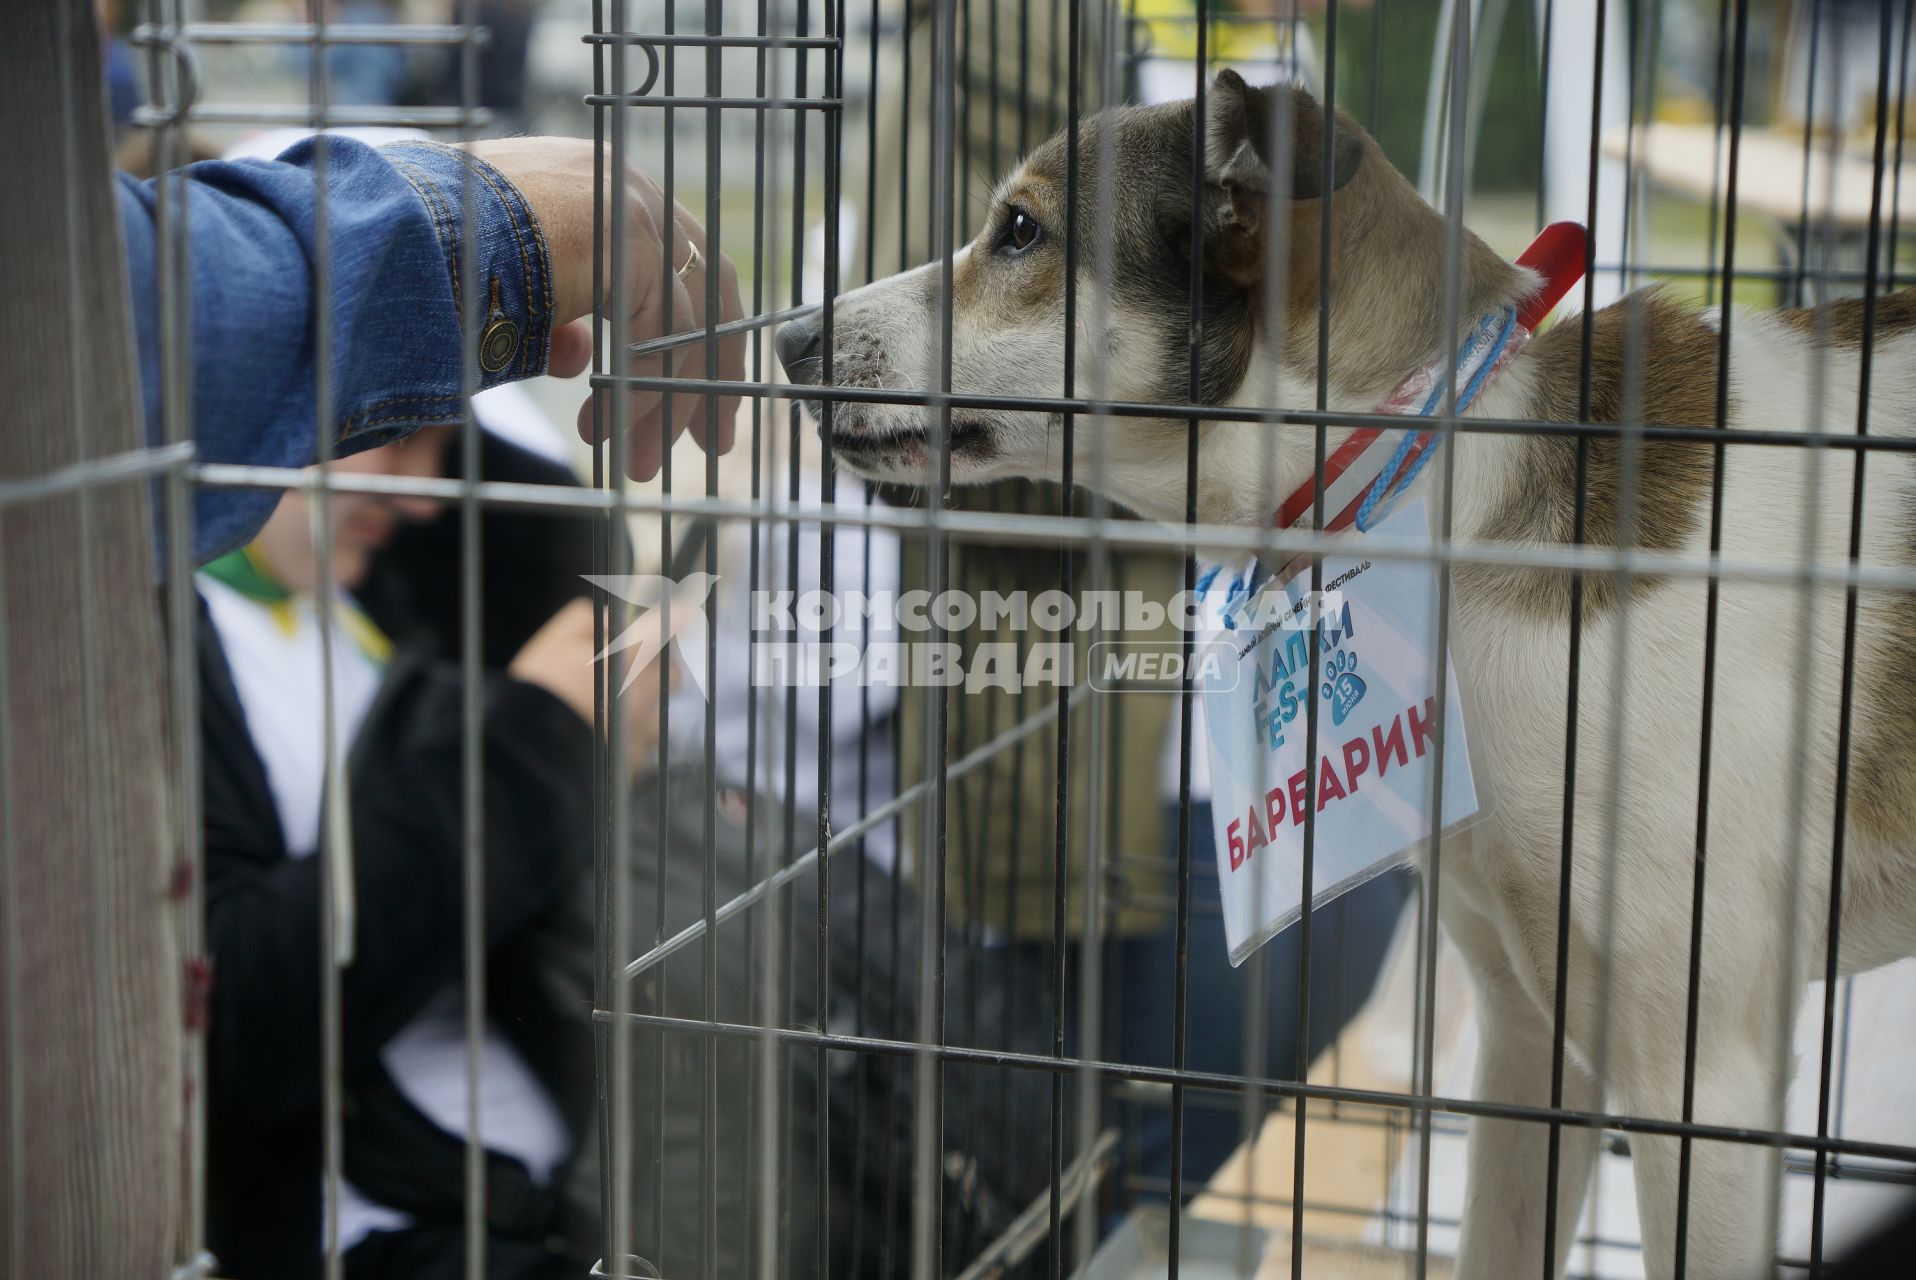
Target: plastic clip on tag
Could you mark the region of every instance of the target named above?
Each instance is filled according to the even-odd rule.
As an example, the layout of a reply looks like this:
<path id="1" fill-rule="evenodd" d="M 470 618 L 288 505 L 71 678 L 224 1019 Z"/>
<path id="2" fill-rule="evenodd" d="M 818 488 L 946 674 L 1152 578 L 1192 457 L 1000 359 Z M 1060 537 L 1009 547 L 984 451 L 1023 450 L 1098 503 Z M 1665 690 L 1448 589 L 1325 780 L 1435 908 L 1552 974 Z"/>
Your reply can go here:
<path id="1" fill-rule="evenodd" d="M 1445 832 L 1461 829 L 1484 815 L 1456 674 L 1447 653 L 1440 678 L 1436 656 L 1437 568 L 1426 559 L 1367 560 L 1359 540 L 1346 553 L 1323 556 L 1320 598 L 1311 597 L 1311 570 L 1299 559 L 1274 576 L 1253 556 L 1234 566 L 1204 566 L 1198 580 L 1206 617 L 1218 623 L 1204 643 L 1225 648 L 1221 661 L 1199 663 L 1208 744 L 1213 820 L 1227 942 L 1235 966 L 1302 914 L 1304 894 L 1303 847 L 1307 825 L 1315 828 L 1310 900 L 1317 906 L 1410 859 L 1428 836 L 1438 786 Z M 1308 526 L 1322 484 L 1326 532 L 1350 530 L 1404 544 L 1430 543 L 1430 515 L 1425 501 L 1405 496 L 1441 441 L 1435 432 L 1361 427 L 1328 459 L 1322 479 L 1305 482 L 1278 510 L 1277 524 Z M 1463 335 L 1453 361 L 1434 362 L 1407 376 L 1379 411 L 1425 418 L 1439 413 L 1453 385 L 1457 414 L 1475 400 L 1584 269 L 1585 236 L 1576 224 L 1553 224 L 1518 261 L 1544 277 L 1544 288 L 1523 306 L 1493 310 Z M 1317 704 L 1317 759 L 1305 758 L 1310 703 Z M 1310 680 L 1312 647 L 1318 651 L 1317 680 Z"/>

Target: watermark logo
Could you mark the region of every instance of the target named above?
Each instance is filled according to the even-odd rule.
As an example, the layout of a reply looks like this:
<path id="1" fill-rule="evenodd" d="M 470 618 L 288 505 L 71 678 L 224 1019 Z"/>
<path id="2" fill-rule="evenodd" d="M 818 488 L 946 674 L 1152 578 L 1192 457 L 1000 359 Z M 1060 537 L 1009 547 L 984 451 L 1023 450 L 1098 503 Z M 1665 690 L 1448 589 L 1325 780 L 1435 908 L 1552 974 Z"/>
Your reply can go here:
<path id="1" fill-rule="evenodd" d="M 753 686 L 814 688 L 838 682 L 870 687 L 948 687 L 973 693 L 992 688 L 1008 691 L 1074 686 L 1081 678 L 1105 692 L 1178 692 L 1187 683 L 1219 691 L 1239 683 L 1239 645 L 1253 646 L 1269 631 L 1295 632 L 1294 643 L 1346 611 L 1336 591 L 1297 599 L 1275 591 L 1239 593 L 1183 591 L 1164 601 L 1136 591 L 1041 592 L 852 590 L 753 590 L 741 607 L 729 603 L 721 631 L 734 639 L 744 631 Z M 705 698 L 706 650 L 713 640 L 707 605 L 719 576 L 700 572 L 676 581 L 660 575 L 584 575 L 586 580 L 642 610 L 640 617 L 609 642 L 594 661 L 632 650 L 621 694 L 671 645 Z M 1339 723 L 1363 695 L 1364 682 L 1344 668 L 1326 673 L 1325 694 Z"/>
<path id="2" fill-rule="evenodd" d="M 1238 686 L 1239 664 L 1227 646 L 1215 643 L 1199 643 L 1188 650 L 1181 641 L 1150 642 L 1102 641 L 1090 645 L 1088 680 L 1093 689 L 1106 692 L 1181 692 L 1187 673 L 1193 685 L 1216 690 L 1228 690 Z"/>
<path id="3" fill-rule="evenodd" d="M 703 697 L 709 700 L 709 692 L 705 687 L 705 657 L 709 636 L 704 606 L 719 576 L 697 571 L 676 582 L 662 575 L 582 575 L 588 582 L 645 611 L 593 658 L 596 663 L 627 649 L 635 649 L 618 693 L 622 695 L 664 650 L 668 644 L 676 646 L 681 664 Z M 669 599 L 670 609 L 661 608 Z"/>

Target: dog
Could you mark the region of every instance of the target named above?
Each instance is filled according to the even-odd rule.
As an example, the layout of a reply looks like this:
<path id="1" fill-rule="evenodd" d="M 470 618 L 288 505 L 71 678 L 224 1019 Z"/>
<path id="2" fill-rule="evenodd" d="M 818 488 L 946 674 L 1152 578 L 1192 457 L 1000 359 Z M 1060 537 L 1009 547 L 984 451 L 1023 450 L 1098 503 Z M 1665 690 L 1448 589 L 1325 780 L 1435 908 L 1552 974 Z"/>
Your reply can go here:
<path id="1" fill-rule="evenodd" d="M 1496 799 L 1488 818 L 1442 848 L 1439 915 L 1471 971 L 1481 1032 L 1476 1096 L 1495 1103 L 1550 1104 L 1566 802 L 1571 833 L 1562 1106 L 1667 1121 L 1684 1120 L 1693 897 L 1702 888 L 1692 1108 L 1695 1123 L 1777 1130 L 1796 1003 L 1826 964 L 1847 612 L 1843 586 L 1730 576 L 1716 590 L 1712 720 L 1703 732 L 1707 577 L 1669 571 L 1668 557 L 1705 565 L 1715 522 L 1725 563 L 1846 565 L 1857 451 L 1732 444 L 1717 461 L 1707 439 L 1604 438 L 1480 431 L 1451 439 L 1453 537 L 1459 546 L 1565 550 L 1576 543 L 1579 483 L 1585 495 L 1581 542 L 1665 556 L 1664 572 L 1593 570 L 1581 578 L 1574 784 L 1566 795 L 1573 578 L 1564 568 L 1453 564 L 1451 655 L 1472 697 L 1470 728 Z M 1203 100 L 1201 186 L 1192 181 L 1199 130 L 1192 102 L 1107 110 L 1082 122 L 1078 137 L 1075 393 L 1115 401 L 1315 409 L 1325 200 L 1330 202 L 1327 409 L 1368 413 L 1484 314 L 1532 296 L 1540 282 L 1423 202 L 1355 122 L 1291 88 L 1253 88 L 1224 71 Z M 1856 592 L 1839 936 L 1843 974 L 1916 954 L 1916 599 L 1867 584 Z M 958 396 L 1059 397 L 1065 392 L 1067 139 L 1041 145 L 999 188 L 982 232 L 950 260 L 949 387 Z M 1487 419 L 1714 426 L 1722 320 L 1652 290 L 1633 294 L 1590 317 L 1587 400 L 1581 320 L 1546 328 L 1499 372 L 1468 412 Z M 1546 1259 L 1547 1124 L 1473 1116 L 1458 1276 L 1484 1280 L 1562 1270 L 1593 1168 L 1598 1129 L 1562 1125 L 1553 1259 Z M 1856 433 L 1866 320 L 1860 300 L 1814 310 L 1733 313 L 1724 419 L 1731 429 Z M 1781 1182 L 1776 1150 L 1762 1144 L 1696 1139 L 1689 1154 L 1686 1274 L 1743 1280 L 1772 1266 Z M 936 262 L 837 298 L 830 366 L 838 386 L 940 390 L 944 265 Z M 1201 524 L 1269 528 L 1276 501 L 1311 479 L 1313 429 L 1208 419 L 1197 426 L 1196 515 Z M 1074 477 L 1146 517 L 1185 520 L 1188 419 L 1083 416 L 1075 431 Z M 957 483 L 1063 475 L 1061 419 L 1043 410 L 951 407 L 949 477 Z M 829 439 L 837 461 L 874 480 L 937 483 L 926 407 L 860 401 L 834 404 Z M 1916 290 L 1876 300 L 1866 425 L 1872 435 L 1916 435 Z M 1859 562 L 1868 570 L 1916 565 L 1916 483 L 1901 455 L 1875 453 L 1864 466 Z M 1636 1132 L 1630 1138 L 1648 1274 L 1674 1272 L 1682 1153 L 1678 1137 Z M 823 325 L 815 316 L 784 326 L 776 347 L 794 383 L 820 380 Z M 1195 398 L 1188 321 L 1195 245 L 1204 287 Z M 1699 854 L 1700 781 L 1707 748 L 1709 786 Z M 1435 505 L 1444 467 L 1416 479 Z"/>

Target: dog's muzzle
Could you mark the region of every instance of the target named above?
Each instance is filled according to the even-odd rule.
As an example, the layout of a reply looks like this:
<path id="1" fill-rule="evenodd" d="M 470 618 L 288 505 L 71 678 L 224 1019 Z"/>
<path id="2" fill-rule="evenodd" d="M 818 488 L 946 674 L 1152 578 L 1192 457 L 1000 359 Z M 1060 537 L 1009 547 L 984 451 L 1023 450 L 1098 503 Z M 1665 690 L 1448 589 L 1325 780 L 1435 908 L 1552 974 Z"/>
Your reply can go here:
<path id="1" fill-rule="evenodd" d="M 822 358 L 822 309 L 816 308 L 784 323 L 775 337 L 775 351 L 790 381 L 796 385 L 816 385 L 821 381 Z"/>

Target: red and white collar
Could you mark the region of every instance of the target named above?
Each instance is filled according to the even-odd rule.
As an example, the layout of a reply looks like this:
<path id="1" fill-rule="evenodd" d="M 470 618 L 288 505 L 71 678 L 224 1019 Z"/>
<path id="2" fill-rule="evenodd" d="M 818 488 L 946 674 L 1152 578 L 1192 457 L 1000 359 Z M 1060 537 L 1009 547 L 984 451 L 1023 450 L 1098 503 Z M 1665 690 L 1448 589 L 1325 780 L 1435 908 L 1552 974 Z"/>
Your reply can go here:
<path id="1" fill-rule="evenodd" d="M 1492 381 L 1528 340 L 1535 328 L 1584 273 L 1587 241 L 1584 227 L 1571 221 L 1548 225 L 1516 261 L 1541 276 L 1544 285 L 1519 308 L 1512 306 L 1488 313 L 1468 332 L 1453 360 L 1436 360 L 1408 374 L 1376 412 L 1431 417 L 1440 407 L 1454 376 L 1457 412 L 1461 413 Z M 1361 426 L 1326 461 L 1322 477 L 1326 532 L 1366 528 L 1405 492 L 1434 451 L 1438 436 L 1434 430 L 1411 431 Z M 1318 486 L 1313 476 L 1281 503 L 1273 522 L 1277 528 L 1312 527 Z"/>

